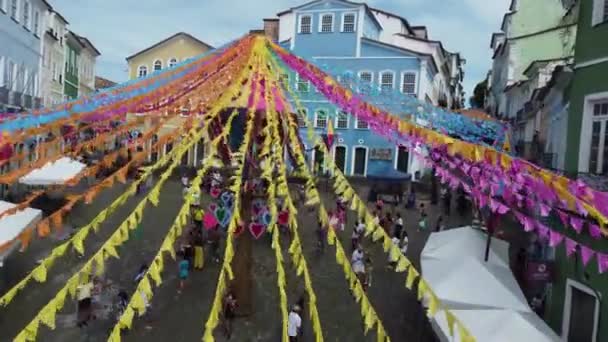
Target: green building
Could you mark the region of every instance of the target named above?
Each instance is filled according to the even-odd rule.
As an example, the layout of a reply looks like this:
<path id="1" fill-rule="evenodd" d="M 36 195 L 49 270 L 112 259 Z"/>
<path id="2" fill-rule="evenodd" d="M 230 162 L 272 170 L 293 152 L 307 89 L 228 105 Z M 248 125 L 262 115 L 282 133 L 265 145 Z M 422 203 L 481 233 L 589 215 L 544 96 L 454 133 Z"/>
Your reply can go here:
<path id="1" fill-rule="evenodd" d="M 65 68 L 64 97 L 67 99 L 76 99 L 79 95 L 79 54 L 83 47 L 83 46 L 78 37 L 73 32 L 69 31 L 67 35 L 67 40 L 65 54 Z"/>
<path id="2" fill-rule="evenodd" d="M 592 174 L 604 176 L 608 174 L 608 0 L 580 0 L 578 27 L 576 42 L 573 80 L 570 87 L 570 106 L 568 114 L 567 143 L 565 161 L 566 171 L 581 176 Z M 545 317 L 551 326 L 567 341 L 599 342 L 608 340 L 608 274 L 599 274 L 597 261 L 595 257 L 584 266 L 578 252 L 567 258 L 564 248 L 557 248 L 555 252 L 555 278 L 548 303 Z M 596 250 L 604 253 L 608 253 L 608 241 L 603 238 L 599 240 L 593 240 L 586 234 L 575 234 L 568 234 L 571 238 Z"/>

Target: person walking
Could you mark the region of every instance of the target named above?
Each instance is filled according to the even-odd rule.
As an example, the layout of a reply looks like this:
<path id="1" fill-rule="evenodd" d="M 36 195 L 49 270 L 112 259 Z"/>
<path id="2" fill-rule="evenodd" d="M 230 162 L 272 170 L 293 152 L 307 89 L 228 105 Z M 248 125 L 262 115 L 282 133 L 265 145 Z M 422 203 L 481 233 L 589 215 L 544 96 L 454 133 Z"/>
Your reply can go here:
<path id="1" fill-rule="evenodd" d="M 351 261 L 353 271 L 357 276 L 361 282 L 362 283 L 364 283 L 365 279 L 365 268 L 364 259 L 365 255 L 361 246 L 359 244 L 353 253 L 352 252 Z"/>
<path id="2" fill-rule="evenodd" d="M 78 301 L 77 314 L 77 326 L 81 328 L 88 325 L 88 321 L 89 321 L 92 315 L 92 292 L 95 285 L 91 282 L 88 281 L 83 283 L 77 287 L 77 297 Z"/>
<path id="3" fill-rule="evenodd" d="M 362 220 L 357 220 L 357 221 L 353 229 L 353 232 L 351 238 L 351 248 L 353 252 L 356 249 L 360 242 L 360 239 L 365 230 L 365 225 Z"/>
<path id="4" fill-rule="evenodd" d="M 400 239 L 402 234 L 403 228 L 404 226 L 403 219 L 400 213 L 397 213 L 396 216 L 393 233 L 393 237 L 396 237 Z"/>
<path id="5" fill-rule="evenodd" d="M 291 310 L 288 316 L 288 332 L 289 342 L 297 342 L 302 330 L 301 328 L 302 324 L 302 320 L 300 314 L 301 309 L 299 305 L 294 305 Z"/>
<path id="6" fill-rule="evenodd" d="M 233 292 L 228 292 L 224 299 L 222 314 L 223 312 L 223 323 L 224 333 L 227 339 L 231 339 L 233 321 L 236 315 L 236 311 L 237 303 L 236 299 L 232 293 Z"/>
<path id="7" fill-rule="evenodd" d="M 188 278 L 189 274 L 190 264 L 188 260 L 184 257 L 183 252 L 179 254 L 181 254 L 181 260 L 178 265 L 179 275 L 180 281 L 179 286 L 178 293 L 182 293 L 181 292 L 185 286 L 185 283 Z"/>
<path id="8" fill-rule="evenodd" d="M 203 240 L 202 233 L 200 230 L 196 230 L 194 235 L 194 269 L 198 270 L 202 270 L 204 265 L 204 257 Z"/>
<path id="9" fill-rule="evenodd" d="M 427 216 L 424 204 L 425 203 L 421 203 L 419 209 L 419 213 L 420 217 L 417 231 L 419 232 L 426 229 L 427 227 Z"/>

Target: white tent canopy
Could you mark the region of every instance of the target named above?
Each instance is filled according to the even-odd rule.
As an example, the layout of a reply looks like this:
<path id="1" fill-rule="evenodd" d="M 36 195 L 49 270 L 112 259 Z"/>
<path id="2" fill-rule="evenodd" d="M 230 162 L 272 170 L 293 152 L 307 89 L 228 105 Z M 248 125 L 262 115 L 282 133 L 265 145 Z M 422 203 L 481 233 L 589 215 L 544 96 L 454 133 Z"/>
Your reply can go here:
<path id="1" fill-rule="evenodd" d="M 28 208 L 0 218 L 0 246 L 4 246 L 0 252 L 0 266 L 2 261 L 20 242 L 15 240 L 19 235 L 19 234 L 26 229 L 40 220 L 42 216 L 42 211 L 38 209 Z M 0 213 L 15 207 L 16 205 L 12 203 L 3 201 L 0 200 Z"/>
<path id="2" fill-rule="evenodd" d="M 80 173 L 86 166 L 85 164 L 79 162 L 66 157 L 63 157 L 53 162 L 49 162 L 42 167 L 38 169 L 33 170 L 26 175 L 20 178 L 20 183 L 31 185 L 50 185 L 63 184 Z"/>
<path id="3" fill-rule="evenodd" d="M 534 313 L 525 313 L 509 310 L 451 310 L 454 315 L 464 324 L 477 341 L 492 342 L 529 341 L 540 342 L 551 342 L 560 340 L 558 336 Z M 461 341 L 456 328 L 455 330 L 455 336 L 450 338 L 448 325 L 444 310 L 436 314 L 434 323 L 442 332 L 439 337 L 441 341 Z"/>
<path id="4" fill-rule="evenodd" d="M 484 260 L 487 238 L 486 234 L 470 227 L 462 227 L 431 234 L 422 252 L 422 260 L 442 260 L 444 264 L 447 261 L 452 260 L 456 261 L 464 257 L 471 257 L 480 260 Z M 500 265 L 505 267 L 509 267 L 509 244 L 502 240 L 496 238 L 492 238 L 488 262 L 493 265 Z"/>

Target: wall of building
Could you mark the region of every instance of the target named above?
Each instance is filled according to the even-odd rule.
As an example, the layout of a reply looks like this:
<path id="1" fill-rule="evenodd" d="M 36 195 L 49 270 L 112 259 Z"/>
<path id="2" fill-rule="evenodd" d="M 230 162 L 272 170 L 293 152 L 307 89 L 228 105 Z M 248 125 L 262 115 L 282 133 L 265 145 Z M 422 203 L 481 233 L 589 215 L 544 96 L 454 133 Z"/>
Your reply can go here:
<path id="1" fill-rule="evenodd" d="M 296 33 L 294 50 L 298 55 L 303 57 L 322 56 L 353 56 L 356 54 L 357 36 L 357 32 L 348 33 L 344 32 L 340 32 L 341 28 L 342 13 L 347 12 L 352 12 L 352 9 L 342 11 L 338 10 L 328 10 L 325 12 L 297 12 L 296 17 L 295 24 L 299 26 L 300 18 L 305 15 L 312 15 L 312 29 L 310 34 L 302 34 Z M 320 15 L 330 13 L 334 14 L 333 32 L 329 33 L 320 33 Z M 296 25 L 296 32 L 300 31 Z M 356 11 L 358 19 L 358 11 Z"/>
<path id="2" fill-rule="evenodd" d="M 68 42 L 66 45 L 65 72 L 64 89 L 64 95 L 69 99 L 76 99 L 79 95 L 78 91 L 79 89 L 79 74 L 78 70 L 79 66 L 78 59 L 80 49 L 72 42 Z"/>
<path id="3" fill-rule="evenodd" d="M 129 71 L 129 78 L 132 79 L 138 78 L 138 70 L 139 66 L 146 66 L 148 74 L 152 74 L 153 70 L 154 62 L 159 59 L 162 63 L 162 69 L 167 68 L 170 60 L 176 58 L 178 63 L 190 58 L 207 52 L 209 49 L 205 46 L 186 37 L 180 36 L 159 46 L 134 57 L 128 61 Z"/>
<path id="4" fill-rule="evenodd" d="M 509 38 L 517 37 L 537 32 L 561 25 L 563 16 L 566 12 L 562 0 L 518 0 L 517 5 L 516 12 L 510 15 Z"/>

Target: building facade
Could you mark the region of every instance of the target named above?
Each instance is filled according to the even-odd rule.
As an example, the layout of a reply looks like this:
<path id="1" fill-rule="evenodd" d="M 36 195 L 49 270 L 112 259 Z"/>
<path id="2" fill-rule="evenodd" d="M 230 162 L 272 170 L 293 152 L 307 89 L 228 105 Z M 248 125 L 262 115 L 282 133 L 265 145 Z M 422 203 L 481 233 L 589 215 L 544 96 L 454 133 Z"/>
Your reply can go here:
<path id="1" fill-rule="evenodd" d="M 439 41 L 429 40 L 425 26 L 412 26 L 403 17 L 359 3 L 339 0 L 318 0 L 278 13 L 279 23 L 279 44 L 329 72 L 345 85 L 360 88 L 354 90 L 364 93 L 373 88 L 395 101 L 410 96 L 427 103 L 452 108 L 460 108 L 463 97 L 461 82 L 463 75 L 462 66 L 465 62 L 459 54 L 447 52 Z M 305 109 L 298 114 L 309 122 L 320 135 L 324 135 L 331 120 L 336 135 L 331 151 L 333 160 L 348 176 L 389 176 L 396 171 L 413 174 L 422 169 L 421 163 L 404 147 L 390 143 L 384 138 L 369 130 L 368 124 L 340 111 L 322 96 L 307 82 L 297 79 L 294 74 L 284 75 L 293 91 L 298 94 Z M 316 170 L 322 168 L 325 156 L 319 151 L 312 150 L 312 143 L 307 140 L 305 120 L 300 120 L 302 138 L 307 148 L 309 161 Z M 393 113 L 403 117 L 413 113 Z M 400 96 L 387 96 L 397 92 Z"/>
<path id="2" fill-rule="evenodd" d="M 82 47 L 79 57 L 79 67 L 78 71 L 79 73 L 78 77 L 79 83 L 79 96 L 88 95 L 95 92 L 95 72 L 96 60 L 101 54 L 90 41 L 90 40 L 82 36 L 77 36 L 80 42 Z"/>
<path id="3" fill-rule="evenodd" d="M 589 185 L 596 177 L 605 182 L 608 171 L 608 85 L 606 77 L 608 73 L 608 44 L 604 44 L 608 36 L 608 0 L 580 0 L 580 7 L 573 76 L 569 94 L 570 99 L 567 120 L 567 139 L 565 159 L 566 170 L 583 178 L 589 177 L 594 179 L 586 180 Z M 608 340 L 608 304 L 605 299 L 608 294 L 608 279 L 605 274 L 599 274 L 595 259 L 584 266 L 579 258 L 567 257 L 563 249 L 558 249 L 556 255 L 556 279 L 554 283 L 547 316 L 550 325 L 561 334 L 564 340 L 598 342 Z M 608 249 L 608 244 L 605 239 L 594 240 L 583 234 L 573 237 L 592 248 L 604 252 Z"/>
<path id="4" fill-rule="evenodd" d="M 59 13 L 51 9 L 46 12 L 46 25 L 44 35 L 41 86 L 43 102 L 43 106 L 50 106 L 58 104 L 64 101 L 65 58 L 66 52 L 65 35 L 68 31 L 67 26 L 69 24 L 65 18 Z"/>
<path id="5" fill-rule="evenodd" d="M 0 112 L 14 112 L 41 107 L 40 85 L 42 57 L 42 39 L 44 32 L 45 14 L 51 7 L 43 0 L 0 0 Z"/>
<path id="6" fill-rule="evenodd" d="M 84 47 L 81 42 L 78 36 L 69 30 L 66 35 L 65 65 L 64 72 L 65 77 L 64 84 L 64 98 L 67 100 L 76 99 L 79 95 L 80 82 L 79 81 L 79 58 L 81 52 Z"/>
<path id="7" fill-rule="evenodd" d="M 485 107 L 491 113 L 502 118 L 514 120 L 522 105 L 528 101 L 531 92 L 520 91 L 510 92 L 508 90 L 519 86 L 530 87 L 523 83 L 528 79 L 524 72 L 536 61 L 566 59 L 573 56 L 576 33 L 576 25 L 578 6 L 576 1 L 548 0 L 512 0 L 509 10 L 504 16 L 501 27 L 501 32 L 493 34 L 490 45 L 493 52 L 493 63 L 488 82 L 488 94 Z M 524 98 L 516 97 L 523 94 Z"/>
<path id="8" fill-rule="evenodd" d="M 156 71 L 171 67 L 187 59 L 204 53 L 212 49 L 212 46 L 184 32 L 180 32 L 136 53 L 126 58 L 129 70 L 129 79 L 135 79 L 140 77 L 144 77 Z"/>

